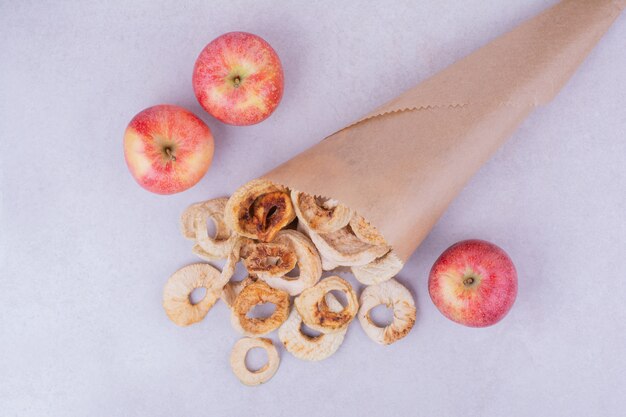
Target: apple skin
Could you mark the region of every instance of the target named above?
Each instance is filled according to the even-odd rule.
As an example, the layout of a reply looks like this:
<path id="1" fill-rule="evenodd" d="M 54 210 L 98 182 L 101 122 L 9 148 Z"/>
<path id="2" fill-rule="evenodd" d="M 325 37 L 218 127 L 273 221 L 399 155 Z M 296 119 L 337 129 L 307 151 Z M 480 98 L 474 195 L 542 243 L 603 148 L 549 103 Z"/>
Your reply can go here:
<path id="1" fill-rule="evenodd" d="M 136 115 L 130 122 L 124 134 L 124 152 L 127 165 L 133 177 L 146 190 L 159 194 L 171 194 L 183 191 L 194 185 L 204 176 L 211 164 L 214 151 L 214 142 L 212 134 L 208 126 L 190 111 L 178 106 L 164 104 L 146 108 Z"/>
<path id="2" fill-rule="evenodd" d="M 430 272 L 428 285 L 430 296 L 433 302 L 443 315 L 456 322 L 471 327 L 484 327 L 492 325 L 499 321 L 508 313 L 516 298 L 518 285 L 517 280 L 517 272 L 509 256 L 500 248 L 492 243 L 480 240 L 466 240 L 457 243 L 446 249 L 443 253 L 435 262 Z"/>
<path id="3" fill-rule="evenodd" d="M 280 59 L 272 47 L 262 38 L 253 34 L 242 32 L 231 32 L 222 35 L 211 42 L 203 49 L 196 61 L 192 79 L 194 92 L 201 106 L 210 114 L 224 123 L 241 126 L 256 124 L 267 118 L 277 107 L 283 95 L 284 76 Z"/>

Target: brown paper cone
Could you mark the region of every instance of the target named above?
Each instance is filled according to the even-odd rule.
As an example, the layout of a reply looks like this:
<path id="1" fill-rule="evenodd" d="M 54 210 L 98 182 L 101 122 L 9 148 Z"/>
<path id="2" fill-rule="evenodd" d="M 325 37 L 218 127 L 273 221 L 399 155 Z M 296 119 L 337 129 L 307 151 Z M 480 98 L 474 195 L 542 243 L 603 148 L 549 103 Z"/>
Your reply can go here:
<path id="1" fill-rule="evenodd" d="M 537 105 L 546 104 L 556 95 L 623 9 L 626 0 L 565 0 L 495 40 L 376 110 L 357 122 L 332 135 L 263 176 L 271 181 L 308 193 L 336 199 L 356 210 L 378 228 L 403 261 L 407 260 L 429 232 L 449 204 L 472 176 Z"/>

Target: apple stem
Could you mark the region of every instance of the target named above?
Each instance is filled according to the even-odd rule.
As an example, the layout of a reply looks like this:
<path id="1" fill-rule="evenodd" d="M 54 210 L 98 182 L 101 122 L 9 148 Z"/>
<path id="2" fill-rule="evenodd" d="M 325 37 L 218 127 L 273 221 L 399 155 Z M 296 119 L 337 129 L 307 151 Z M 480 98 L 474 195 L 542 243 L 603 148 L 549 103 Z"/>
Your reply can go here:
<path id="1" fill-rule="evenodd" d="M 233 80 L 234 86 L 237 87 L 238 87 L 241 81 L 241 80 L 239 76 L 235 76 Z"/>
<path id="2" fill-rule="evenodd" d="M 469 277 L 465 279 L 464 279 L 463 283 L 467 286 L 469 286 L 473 284 L 475 280 L 474 279 L 473 277 Z"/>
<path id="3" fill-rule="evenodd" d="M 173 154 L 170 148 L 165 148 L 165 151 L 167 155 L 170 159 L 172 162 L 176 161 L 176 157 Z"/>

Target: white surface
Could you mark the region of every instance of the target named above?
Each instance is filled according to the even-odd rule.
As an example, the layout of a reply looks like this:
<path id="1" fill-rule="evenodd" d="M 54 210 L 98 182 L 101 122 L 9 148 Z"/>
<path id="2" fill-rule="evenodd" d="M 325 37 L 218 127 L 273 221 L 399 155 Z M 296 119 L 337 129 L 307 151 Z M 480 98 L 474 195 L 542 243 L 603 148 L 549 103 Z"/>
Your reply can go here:
<path id="1" fill-rule="evenodd" d="M 3 416 L 54 416 L 311 415 L 530 416 L 619 416 L 626 406 L 626 285 L 623 265 L 626 257 L 626 73 L 626 17 L 621 17 L 553 104 L 535 112 L 464 190 L 399 276 L 417 296 L 418 324 L 406 339 L 385 349 L 368 340 L 355 321 L 338 353 L 322 363 L 302 363 L 282 350 L 280 370 L 268 384 L 253 389 L 242 386 L 231 373 L 227 359 L 238 336 L 231 328 L 225 306 L 219 303 L 201 324 L 179 329 L 168 320 L 161 307 L 161 289 L 171 271 L 196 260 L 178 230 L 178 215 L 191 202 L 229 193 L 241 183 L 269 169 L 546 7 L 551 1 L 465 0 L 380 2 L 345 1 L 272 3 L 259 1 L 138 2 L 112 1 L 56 2 L 3 0 L 0 4 L 0 98 L 1 172 L 0 402 Z M 228 30 L 247 30 L 265 37 L 282 57 L 286 78 L 285 96 L 275 115 L 257 126 L 240 128 L 222 125 L 200 110 L 191 90 L 191 70 L 197 54 L 209 40 Z M 138 188 L 126 169 L 122 151 L 122 135 L 128 121 L 137 111 L 160 102 L 186 106 L 208 122 L 216 138 L 215 164 L 199 185 L 184 193 L 164 198 Z M 446 320 L 431 303 L 426 290 L 427 273 L 436 257 L 450 244 L 470 236 L 494 241 L 509 252 L 519 271 L 519 296 L 508 318 L 490 329 L 468 329 Z"/>

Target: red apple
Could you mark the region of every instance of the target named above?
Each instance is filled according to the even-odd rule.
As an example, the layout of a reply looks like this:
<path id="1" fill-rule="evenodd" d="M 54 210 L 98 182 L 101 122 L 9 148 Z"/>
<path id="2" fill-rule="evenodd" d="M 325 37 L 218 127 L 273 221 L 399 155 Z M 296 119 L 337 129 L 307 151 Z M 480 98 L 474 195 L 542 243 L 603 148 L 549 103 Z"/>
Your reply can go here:
<path id="1" fill-rule="evenodd" d="M 220 36 L 208 44 L 199 55 L 195 64 L 193 75 L 193 88 L 198 101 L 207 112 L 224 123 L 235 125 L 251 125 L 266 119 L 275 109 L 281 100 L 283 92 L 283 72 L 280 60 L 273 48 L 262 38 L 253 34 L 242 32 L 231 32 Z"/>
<path id="2" fill-rule="evenodd" d="M 124 136 L 124 151 L 127 164 L 134 178 L 144 188 L 157 194 L 171 194 L 183 191 L 196 184 L 206 173 L 211 163 L 214 150 L 213 134 L 205 123 L 188 110 L 174 105 L 158 105 L 143 110 L 130 121 Z"/>
<path id="3" fill-rule="evenodd" d="M 492 325 L 499 321 L 507 314 L 514 302 L 517 294 L 517 274 L 514 266 L 508 255 L 499 247 L 491 243 L 480 240 L 465 240 L 457 243 L 448 248 L 436 261 L 431 270 L 429 278 L 429 292 L 432 300 L 443 315 L 456 322 L 471 327 L 484 327 Z"/>

